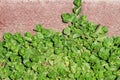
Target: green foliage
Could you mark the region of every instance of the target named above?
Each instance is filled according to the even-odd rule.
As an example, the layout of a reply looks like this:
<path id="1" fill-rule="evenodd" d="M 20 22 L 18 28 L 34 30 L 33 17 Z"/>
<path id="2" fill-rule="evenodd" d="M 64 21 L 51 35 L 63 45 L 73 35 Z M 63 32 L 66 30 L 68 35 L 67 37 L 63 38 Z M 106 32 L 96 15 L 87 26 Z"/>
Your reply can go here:
<path id="1" fill-rule="evenodd" d="M 70 35 L 71 31 L 69 27 L 66 27 L 63 32 L 64 34 L 69 35 Z"/>
<path id="2" fill-rule="evenodd" d="M 82 6 L 81 5 L 81 2 L 83 1 L 79 0 L 74 0 L 73 4 L 78 7 Z"/>
<path id="3" fill-rule="evenodd" d="M 37 34 L 33 35 L 29 32 L 26 32 L 23 37 L 20 33 L 16 32 L 14 35 L 10 33 L 5 33 L 3 37 L 4 41 L 0 41 L 0 80 L 120 80 L 120 37 L 118 36 L 110 37 L 106 36 L 107 31 L 108 31 L 107 27 L 98 25 L 95 25 L 94 23 L 87 21 L 87 19 L 85 15 L 80 16 L 79 14 L 81 5 L 81 0 L 74 0 L 74 4 L 73 13 L 69 14 L 70 13 L 66 13 L 62 14 L 62 16 L 63 22 L 70 23 L 63 31 L 64 32 L 54 32 L 53 30 L 49 29 L 44 29 L 41 25 L 37 25 L 35 30 Z"/>
<path id="4" fill-rule="evenodd" d="M 73 22 L 73 24 L 76 20 L 76 15 L 74 14 L 64 13 L 61 15 L 63 22 L 68 23 L 69 22 Z"/>

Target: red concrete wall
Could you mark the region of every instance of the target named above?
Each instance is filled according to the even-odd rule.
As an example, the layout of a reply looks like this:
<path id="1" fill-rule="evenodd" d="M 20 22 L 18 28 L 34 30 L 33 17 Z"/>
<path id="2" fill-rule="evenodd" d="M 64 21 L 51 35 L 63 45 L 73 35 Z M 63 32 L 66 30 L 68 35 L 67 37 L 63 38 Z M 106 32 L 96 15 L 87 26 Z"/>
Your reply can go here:
<path id="1" fill-rule="evenodd" d="M 43 25 L 43 27 L 47 28 L 51 28 L 55 30 L 56 31 L 62 31 L 63 28 L 67 26 L 66 24 L 62 23 L 61 16 L 62 13 L 65 12 L 70 12 L 72 11 L 73 3 L 72 5 L 73 0 L 44 0 L 46 1 L 40 0 L 4 0 L 0 0 L 0 38 L 2 38 L 3 33 L 6 32 L 13 32 L 11 33 L 19 32 L 23 33 L 27 31 L 34 33 L 32 30 L 34 29 L 36 24 L 40 24 L 39 23 Z M 92 1 L 87 0 L 83 0 L 82 8 L 83 12 L 83 14 L 85 14 L 87 15 L 89 20 L 92 21 L 96 23 L 100 23 L 100 24 L 108 26 L 109 30 L 108 36 L 109 35 L 120 35 L 120 9 L 119 2 L 114 2 L 114 3 L 110 0 L 110 3 L 109 1 L 102 0 L 104 1 L 99 1 L 99 0 L 91 2 Z"/>

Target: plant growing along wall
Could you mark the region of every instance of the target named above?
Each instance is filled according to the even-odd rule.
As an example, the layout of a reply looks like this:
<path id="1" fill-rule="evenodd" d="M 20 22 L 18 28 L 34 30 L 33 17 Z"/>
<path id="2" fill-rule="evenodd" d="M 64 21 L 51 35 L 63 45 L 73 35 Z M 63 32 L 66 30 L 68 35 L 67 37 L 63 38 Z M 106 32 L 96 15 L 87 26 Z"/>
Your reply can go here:
<path id="1" fill-rule="evenodd" d="M 80 14 L 81 10 L 81 0 L 74 0 L 73 5 L 74 3 L 73 12 L 74 13 L 63 13 L 61 17 L 62 17 L 63 22 L 70 24 L 64 29 L 62 33 L 60 32 L 54 32 L 53 30 L 44 28 L 40 25 L 37 25 L 35 30 L 37 34 L 33 35 L 31 33 L 27 32 L 23 36 L 19 33 L 18 32 L 14 34 L 9 33 L 5 33 L 3 37 L 5 39 L 2 41 L 0 41 L 0 79 L 3 80 L 120 80 L 120 36 L 108 37 L 106 34 L 108 30 L 107 27 L 94 24 L 93 22 L 89 22 L 86 18 L 86 16 Z"/>

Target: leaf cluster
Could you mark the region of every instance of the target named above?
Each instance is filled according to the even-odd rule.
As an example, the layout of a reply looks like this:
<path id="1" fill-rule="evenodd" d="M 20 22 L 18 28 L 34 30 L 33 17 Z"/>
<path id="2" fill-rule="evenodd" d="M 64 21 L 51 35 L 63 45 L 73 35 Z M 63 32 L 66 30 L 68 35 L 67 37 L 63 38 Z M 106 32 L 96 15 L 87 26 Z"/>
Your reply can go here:
<path id="1" fill-rule="evenodd" d="M 40 25 L 36 25 L 36 30 L 35 28 L 36 33 L 37 34 L 33 35 L 29 32 L 27 32 L 23 35 L 17 32 L 18 33 L 13 34 L 9 33 L 5 33 L 3 37 L 5 39 L 2 41 L 0 41 L 0 79 L 3 80 L 120 80 L 120 38 L 119 36 L 109 37 L 105 34 L 108 32 L 107 27 L 94 24 L 93 22 L 89 22 L 86 17 L 85 15 L 81 15 L 79 14 L 81 10 L 81 0 L 74 0 L 74 4 L 73 13 L 63 13 L 61 17 L 62 17 L 64 23 L 69 23 L 68 27 L 65 28 L 62 33 L 60 32 L 54 32 L 53 30 L 44 28 Z"/>

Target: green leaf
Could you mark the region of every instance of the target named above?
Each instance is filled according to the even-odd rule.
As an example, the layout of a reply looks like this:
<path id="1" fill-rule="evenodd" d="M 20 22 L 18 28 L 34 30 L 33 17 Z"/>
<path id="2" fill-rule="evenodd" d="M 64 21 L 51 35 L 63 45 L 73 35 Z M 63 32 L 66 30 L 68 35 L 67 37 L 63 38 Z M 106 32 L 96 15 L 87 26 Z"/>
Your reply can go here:
<path id="1" fill-rule="evenodd" d="M 104 47 L 108 48 L 112 48 L 114 44 L 113 42 L 113 38 L 105 38 L 103 44 Z"/>
<path id="2" fill-rule="evenodd" d="M 36 24 L 36 30 L 37 32 L 41 32 L 42 31 L 42 27 L 39 23 L 37 26 Z"/>
<path id="3" fill-rule="evenodd" d="M 73 22 L 73 24 L 76 20 L 76 18 L 75 14 L 64 13 L 61 15 L 63 22 L 68 23 L 69 22 Z"/>
<path id="4" fill-rule="evenodd" d="M 3 37 L 4 39 L 5 40 L 10 40 L 8 39 L 12 38 L 12 34 L 10 33 L 4 33 Z"/>
<path id="5" fill-rule="evenodd" d="M 25 39 L 26 40 L 31 42 L 32 40 L 32 34 L 30 32 L 26 32 L 24 35 L 26 36 L 24 37 Z"/>
<path id="6" fill-rule="evenodd" d="M 61 54 L 62 52 L 62 50 L 58 48 L 55 48 L 55 54 Z"/>
<path id="7" fill-rule="evenodd" d="M 56 71 L 52 70 L 51 69 L 47 75 L 50 79 L 56 79 L 57 75 Z"/>
<path id="8" fill-rule="evenodd" d="M 114 39 L 114 43 L 116 46 L 120 46 L 120 37 L 118 36 L 114 36 L 113 39 Z"/>
<path id="9" fill-rule="evenodd" d="M 82 6 L 81 5 L 81 1 L 83 0 L 74 0 L 73 4 L 78 7 Z"/>
<path id="10" fill-rule="evenodd" d="M 74 33 L 73 38 L 77 38 L 81 36 L 79 34 L 75 34 Z"/>
<path id="11" fill-rule="evenodd" d="M 69 35 L 70 35 L 71 31 L 69 27 L 66 27 L 63 32 L 64 34 Z"/>
<path id="12" fill-rule="evenodd" d="M 81 8 L 79 8 L 75 6 L 73 9 L 74 14 L 79 15 L 81 11 Z"/>
<path id="13" fill-rule="evenodd" d="M 44 39 L 44 35 L 42 33 L 38 32 L 37 31 L 36 37 L 37 35 L 37 39 Z"/>
<path id="14" fill-rule="evenodd" d="M 23 72 L 25 68 L 24 67 L 23 65 L 17 64 L 15 65 L 15 69 L 19 71 L 19 72 Z"/>
<path id="15" fill-rule="evenodd" d="M 99 57 L 103 59 L 103 60 L 107 60 L 108 59 L 110 55 L 109 51 L 111 50 L 107 49 L 106 50 L 103 46 L 103 48 L 101 48 L 99 54 L 98 52 Z"/>
<path id="16" fill-rule="evenodd" d="M 102 26 L 98 25 L 97 29 L 96 27 L 96 32 L 94 33 L 99 34 L 104 34 L 108 32 L 108 28 L 106 26 Z"/>
<path id="17" fill-rule="evenodd" d="M 16 32 L 14 36 L 13 36 L 15 40 L 16 40 L 20 43 L 24 42 L 23 41 L 23 38 L 21 34 L 17 32 Z"/>
<path id="18" fill-rule="evenodd" d="M 76 63 L 72 63 L 70 68 L 72 73 L 76 73 L 77 69 L 77 64 Z"/>

